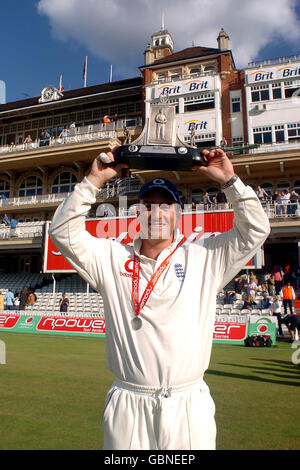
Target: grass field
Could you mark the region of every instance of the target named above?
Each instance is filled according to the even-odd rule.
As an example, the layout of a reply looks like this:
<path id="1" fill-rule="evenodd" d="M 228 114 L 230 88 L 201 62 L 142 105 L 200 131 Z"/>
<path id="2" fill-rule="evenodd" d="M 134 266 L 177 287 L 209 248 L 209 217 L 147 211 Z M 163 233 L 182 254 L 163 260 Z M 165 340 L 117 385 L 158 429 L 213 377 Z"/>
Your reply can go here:
<path id="1" fill-rule="evenodd" d="M 101 449 L 103 440 L 101 420 L 106 393 L 114 378 L 106 368 L 105 355 L 105 339 L 28 335 L 10 333 L 0 334 L 0 339 L 6 344 L 6 364 L 0 366 L 0 450 L 88 450 Z M 300 446 L 300 401 L 299 397 L 300 367 L 292 362 L 293 350 L 290 343 L 283 341 L 271 348 L 254 348 L 217 344 L 213 345 L 211 362 L 205 378 L 216 404 L 216 418 L 218 431 L 217 450 L 258 450 L 267 449 L 298 450 Z"/>

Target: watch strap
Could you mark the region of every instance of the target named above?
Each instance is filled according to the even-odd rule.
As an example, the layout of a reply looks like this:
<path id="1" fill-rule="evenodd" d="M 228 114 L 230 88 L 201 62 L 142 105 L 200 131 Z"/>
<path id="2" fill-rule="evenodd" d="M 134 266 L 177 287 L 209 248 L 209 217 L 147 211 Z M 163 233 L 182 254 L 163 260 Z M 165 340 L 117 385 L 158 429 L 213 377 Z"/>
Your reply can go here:
<path id="1" fill-rule="evenodd" d="M 237 182 L 238 176 L 236 174 L 232 176 L 225 184 L 221 185 L 221 188 L 222 190 L 227 188 L 233 185 L 236 180 Z"/>

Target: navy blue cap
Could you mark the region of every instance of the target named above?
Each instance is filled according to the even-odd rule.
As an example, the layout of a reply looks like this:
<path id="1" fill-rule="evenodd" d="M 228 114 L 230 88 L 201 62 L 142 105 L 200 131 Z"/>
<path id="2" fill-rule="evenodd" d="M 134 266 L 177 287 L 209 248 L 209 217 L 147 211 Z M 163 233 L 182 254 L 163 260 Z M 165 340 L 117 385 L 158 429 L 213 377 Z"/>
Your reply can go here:
<path id="1" fill-rule="evenodd" d="M 146 183 L 141 187 L 139 192 L 138 199 L 140 201 L 145 193 L 153 189 L 158 189 L 163 190 L 169 193 L 178 204 L 181 204 L 179 194 L 177 189 L 174 184 L 170 181 L 166 179 L 162 178 L 156 178 Z"/>

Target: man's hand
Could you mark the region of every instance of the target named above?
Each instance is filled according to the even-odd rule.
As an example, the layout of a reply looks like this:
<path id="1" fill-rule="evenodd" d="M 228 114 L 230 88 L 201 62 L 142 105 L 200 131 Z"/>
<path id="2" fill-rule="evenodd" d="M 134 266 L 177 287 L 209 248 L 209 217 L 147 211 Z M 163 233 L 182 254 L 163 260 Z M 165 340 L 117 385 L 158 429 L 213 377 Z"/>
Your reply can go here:
<path id="1" fill-rule="evenodd" d="M 232 164 L 225 152 L 221 149 L 217 148 L 217 149 L 210 151 L 204 149 L 203 154 L 207 161 L 207 166 L 195 166 L 191 169 L 194 171 L 198 171 L 205 175 L 212 180 L 217 182 L 222 185 L 229 181 L 234 174 L 234 169 Z"/>
<path id="2" fill-rule="evenodd" d="M 100 189 L 106 182 L 113 178 L 117 177 L 120 172 L 122 168 L 128 168 L 128 166 L 124 164 L 119 164 L 113 167 L 110 163 L 114 162 L 114 157 L 113 153 L 115 149 L 113 151 L 106 154 L 101 154 L 97 157 L 95 159 L 92 164 L 89 174 L 87 175 L 87 179 L 95 186 Z"/>

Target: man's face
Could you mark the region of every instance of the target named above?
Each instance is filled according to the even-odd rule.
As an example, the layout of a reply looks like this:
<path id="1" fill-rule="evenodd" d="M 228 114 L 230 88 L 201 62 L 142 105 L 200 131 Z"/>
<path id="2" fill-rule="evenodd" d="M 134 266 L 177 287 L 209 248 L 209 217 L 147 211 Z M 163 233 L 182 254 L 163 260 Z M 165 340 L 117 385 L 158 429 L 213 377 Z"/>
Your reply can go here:
<path id="1" fill-rule="evenodd" d="M 179 218 L 180 211 L 180 207 L 168 192 L 159 189 L 155 189 L 146 193 L 141 200 L 138 209 L 138 217 L 140 224 L 140 228 L 141 238 L 146 239 L 153 239 L 161 240 L 170 238 L 173 234 L 176 223 Z"/>

